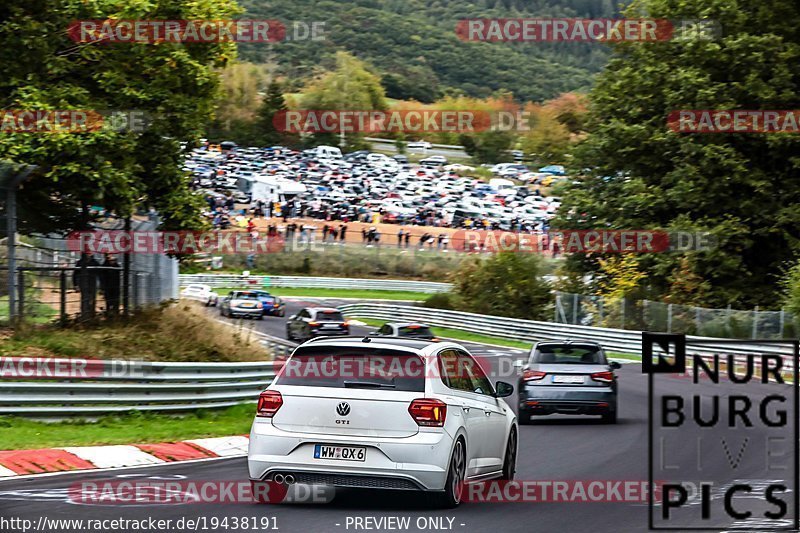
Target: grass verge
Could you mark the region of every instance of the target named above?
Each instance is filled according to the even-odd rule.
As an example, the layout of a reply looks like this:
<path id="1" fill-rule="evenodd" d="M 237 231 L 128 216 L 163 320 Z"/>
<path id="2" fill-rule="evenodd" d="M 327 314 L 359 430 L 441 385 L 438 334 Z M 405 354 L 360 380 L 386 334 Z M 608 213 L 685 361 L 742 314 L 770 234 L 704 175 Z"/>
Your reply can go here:
<path id="1" fill-rule="evenodd" d="M 151 361 L 205 361 L 209 362 L 244 361 L 261 361 L 270 359 L 270 354 L 251 330 L 243 326 L 233 327 L 220 323 L 198 303 L 183 301 L 177 304 L 146 309 L 133 315 L 129 320 L 99 320 L 93 323 L 72 325 L 66 328 L 28 325 L 0 335 L 0 356 L 59 357 L 82 357 L 94 359 L 131 359 Z"/>
<path id="2" fill-rule="evenodd" d="M 254 404 L 245 404 L 218 410 L 203 410 L 182 415 L 173 415 L 132 412 L 128 414 L 101 417 L 95 421 L 67 420 L 60 422 L 45 422 L 14 417 L 0 417 L 0 430 L 3 434 L 0 444 L 0 450 L 33 449 L 52 447 L 150 443 L 167 442 L 206 437 L 239 435 L 248 433 L 255 411 Z"/>
<path id="3" fill-rule="evenodd" d="M 431 294 L 410 291 L 366 290 L 340 289 L 312 288 L 299 288 L 269 287 L 251 286 L 253 287 L 225 288 L 221 288 L 213 289 L 220 294 L 227 294 L 230 290 L 263 289 L 275 295 L 280 296 L 293 297 L 297 296 L 331 298 L 345 298 L 366 300 L 371 299 L 381 299 L 398 300 L 419 301 L 427 299 Z"/>

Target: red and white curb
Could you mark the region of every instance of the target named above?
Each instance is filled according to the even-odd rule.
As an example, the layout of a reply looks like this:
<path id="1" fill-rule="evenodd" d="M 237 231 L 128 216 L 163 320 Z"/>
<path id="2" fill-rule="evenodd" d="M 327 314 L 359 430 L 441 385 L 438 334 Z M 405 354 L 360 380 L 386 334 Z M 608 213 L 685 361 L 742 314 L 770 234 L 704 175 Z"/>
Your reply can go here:
<path id="1" fill-rule="evenodd" d="M 0 480 L 26 475 L 80 470 L 121 468 L 217 458 L 243 456 L 247 454 L 248 436 L 232 436 L 197 439 L 168 443 L 74 447 L 46 449 L 0 451 Z"/>

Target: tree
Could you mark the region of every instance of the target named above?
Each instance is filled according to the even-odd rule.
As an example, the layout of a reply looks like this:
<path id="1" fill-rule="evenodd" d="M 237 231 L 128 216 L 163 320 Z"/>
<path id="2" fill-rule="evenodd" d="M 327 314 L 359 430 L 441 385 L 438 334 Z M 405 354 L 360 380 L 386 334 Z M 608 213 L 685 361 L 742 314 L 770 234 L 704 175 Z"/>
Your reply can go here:
<path id="1" fill-rule="evenodd" d="M 215 105 L 214 119 L 210 125 L 208 135 L 211 140 L 218 141 L 228 140 L 243 144 L 255 144 L 258 135 L 256 123 L 257 119 L 257 113 L 260 108 L 263 93 L 267 88 L 267 82 L 269 75 L 267 66 L 243 62 L 235 62 L 221 70 L 219 95 Z"/>
<path id="2" fill-rule="evenodd" d="M 148 116 L 144 132 L 127 128 L 75 133 L 7 133 L 0 136 L 0 156 L 21 163 L 39 165 L 39 171 L 20 193 L 20 229 L 52 232 L 86 228 L 92 219 L 91 206 L 100 206 L 120 216 L 131 215 L 137 208 L 153 206 L 160 212 L 165 228 L 194 228 L 201 222 L 180 163 L 179 140 L 199 139 L 211 115 L 218 88 L 218 77 L 214 70 L 236 56 L 233 43 L 187 44 L 127 44 L 77 43 L 70 40 L 66 29 L 75 20 L 107 19 L 229 19 L 237 10 L 230 0 L 166 0 L 156 4 L 136 1 L 119 4 L 102 0 L 71 2 L 63 0 L 8 0 L 0 8 L 0 71 L 7 73 L 0 78 L 0 98 L 4 109 L 51 110 L 112 110 Z"/>
<path id="3" fill-rule="evenodd" d="M 775 306 L 781 265 L 796 258 L 800 223 L 800 181 L 796 180 L 800 166 L 800 139 L 791 135 L 739 134 L 684 135 L 668 130 L 666 118 L 672 111 L 684 109 L 797 109 L 800 102 L 800 74 L 794 66 L 800 61 L 800 32 L 794 22 L 800 15 L 800 5 L 794 0 L 770 0 L 767 4 L 746 2 L 643 0 L 628 15 L 678 20 L 708 18 L 719 22 L 725 33 L 714 38 L 683 35 L 669 42 L 615 44 L 615 55 L 591 92 L 590 136 L 576 155 L 576 168 L 584 174 L 565 196 L 558 227 L 581 227 L 586 212 L 596 228 L 658 228 L 711 233 L 719 243 L 710 249 L 680 253 L 652 254 L 639 258 L 640 268 L 650 273 L 648 283 L 666 295 L 685 255 L 691 256 L 692 271 L 709 283 L 701 304 L 708 306 Z M 597 265 L 584 260 L 581 265 L 596 272 Z"/>
<path id="4" fill-rule="evenodd" d="M 455 301 L 460 308 L 477 313 L 540 320 L 546 319 L 549 315 L 551 297 L 549 284 L 543 278 L 544 272 L 541 258 L 534 254 L 503 252 L 486 259 L 475 258 L 465 262 L 453 275 Z"/>
<path id="5" fill-rule="evenodd" d="M 268 86 L 267 93 L 258 110 L 258 116 L 255 127 L 255 143 L 264 146 L 269 146 L 279 144 L 291 144 L 296 143 L 296 138 L 288 143 L 289 134 L 277 130 L 273 121 L 276 114 L 288 109 L 282 93 L 282 87 L 278 82 L 273 80 Z"/>
<path id="6" fill-rule="evenodd" d="M 355 110 L 359 111 L 380 110 L 386 110 L 388 106 L 379 76 L 371 71 L 368 65 L 347 52 L 341 51 L 336 54 L 336 63 L 335 70 L 326 73 L 314 80 L 304 92 L 301 101 L 301 108 L 311 110 Z M 335 144 L 334 139 L 337 135 L 327 134 L 314 135 L 317 143 Z M 349 141 L 352 147 L 357 148 L 363 145 L 358 135 L 351 135 Z"/>

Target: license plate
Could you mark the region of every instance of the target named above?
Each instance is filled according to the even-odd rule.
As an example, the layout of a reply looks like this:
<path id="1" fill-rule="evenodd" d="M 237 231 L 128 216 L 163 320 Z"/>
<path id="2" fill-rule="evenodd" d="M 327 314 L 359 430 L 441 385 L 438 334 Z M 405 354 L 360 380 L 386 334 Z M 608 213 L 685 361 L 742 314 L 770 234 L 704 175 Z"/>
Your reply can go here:
<path id="1" fill-rule="evenodd" d="M 243 308 L 254 308 L 257 306 L 253 303 L 243 303 L 239 305 Z"/>
<path id="2" fill-rule="evenodd" d="M 325 329 L 337 329 L 339 328 L 339 324 L 323 324 L 322 328 L 323 327 Z"/>
<path id="3" fill-rule="evenodd" d="M 317 444 L 314 450 L 314 459 L 330 459 L 335 460 L 358 461 L 363 462 L 366 458 L 366 447 L 332 446 Z"/>
<path id="4" fill-rule="evenodd" d="M 584 376 L 557 375 L 556 375 L 553 378 L 553 383 L 561 383 L 578 384 L 582 384 L 585 380 Z"/>

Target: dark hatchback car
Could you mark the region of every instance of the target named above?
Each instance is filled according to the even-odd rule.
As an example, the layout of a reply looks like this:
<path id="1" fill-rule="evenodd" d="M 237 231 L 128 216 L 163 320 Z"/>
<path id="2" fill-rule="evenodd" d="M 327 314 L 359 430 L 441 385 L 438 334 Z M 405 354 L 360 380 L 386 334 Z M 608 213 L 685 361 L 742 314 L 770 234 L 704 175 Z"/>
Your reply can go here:
<path id="1" fill-rule="evenodd" d="M 437 341 L 439 340 L 433 333 L 428 325 L 419 323 L 390 323 L 383 324 L 377 331 L 377 335 L 386 336 L 406 337 L 415 339 Z"/>
<path id="2" fill-rule="evenodd" d="M 258 299 L 262 304 L 263 310 L 263 314 L 265 315 L 281 317 L 285 316 L 285 302 L 280 298 L 265 291 L 259 291 L 253 291 L 256 295 Z"/>
<path id="3" fill-rule="evenodd" d="M 586 341 L 549 341 L 536 343 L 531 351 L 527 365 L 523 366 L 519 387 L 519 424 L 530 424 L 532 416 L 555 414 L 600 415 L 605 423 L 617 423 L 617 383 L 614 370 L 621 368 L 618 362 L 609 362 L 602 347 L 597 343 Z"/>
<path id="4" fill-rule="evenodd" d="M 349 324 L 339 310 L 334 308 L 308 307 L 303 309 L 295 315 L 290 316 L 286 325 L 286 335 L 288 340 L 304 341 L 321 336 L 328 336 L 349 335 Z"/>

